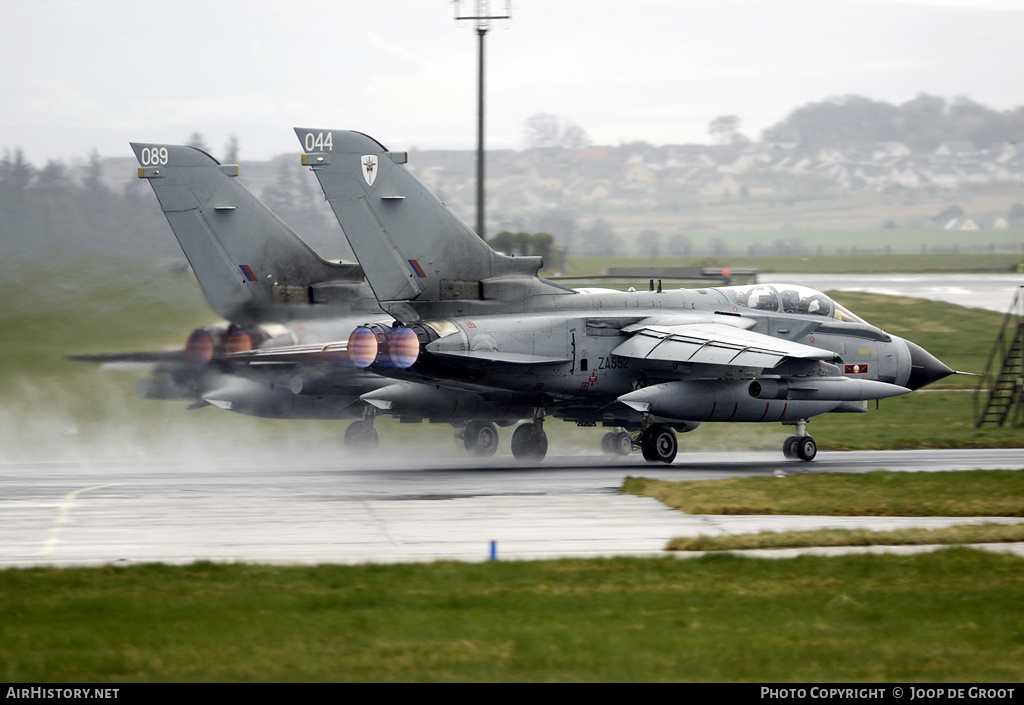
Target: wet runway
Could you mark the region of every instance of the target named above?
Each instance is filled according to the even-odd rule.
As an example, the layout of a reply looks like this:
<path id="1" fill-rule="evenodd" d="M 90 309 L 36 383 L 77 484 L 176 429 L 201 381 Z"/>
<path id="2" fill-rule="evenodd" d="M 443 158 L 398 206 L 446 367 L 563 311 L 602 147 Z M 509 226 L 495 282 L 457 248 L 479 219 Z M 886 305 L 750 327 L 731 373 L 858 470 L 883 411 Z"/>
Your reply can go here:
<path id="1" fill-rule="evenodd" d="M 446 458 L 409 469 L 405 459 L 381 459 L 343 466 L 334 456 L 218 462 L 134 460 L 117 463 L 9 463 L 0 465 L 0 567 L 40 565 L 89 565 L 150 562 L 184 563 L 199 560 L 304 563 L 398 562 L 443 559 L 487 561 L 493 539 L 499 559 L 660 554 L 670 537 L 824 527 L 889 529 L 907 526 L 942 526 L 971 521 L 961 518 L 779 517 L 690 516 L 667 509 L 655 500 L 619 495 L 617 490 L 628 475 L 680 480 L 712 479 L 811 472 L 928 471 L 1024 468 L 1021 449 L 993 450 L 821 452 L 812 464 L 786 460 L 777 452 L 697 453 L 681 455 L 672 466 L 646 464 L 638 457 L 583 456 L 550 457 L 542 465 L 526 467 L 509 458 L 495 457 L 484 467 L 474 458 Z"/>

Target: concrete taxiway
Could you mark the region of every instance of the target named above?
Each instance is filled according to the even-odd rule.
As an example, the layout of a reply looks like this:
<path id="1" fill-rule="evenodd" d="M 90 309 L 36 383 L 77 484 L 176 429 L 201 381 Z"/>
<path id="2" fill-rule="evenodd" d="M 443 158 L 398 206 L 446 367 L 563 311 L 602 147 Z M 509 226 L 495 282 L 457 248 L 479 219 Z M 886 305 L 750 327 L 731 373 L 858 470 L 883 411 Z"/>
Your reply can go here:
<path id="1" fill-rule="evenodd" d="M 880 469 L 923 471 L 1023 468 L 1024 456 L 1019 449 L 1004 450 L 821 452 L 812 464 L 783 460 L 780 453 L 692 453 L 670 466 L 650 465 L 637 458 L 594 456 L 549 458 L 542 465 L 526 467 L 501 456 L 483 462 L 465 457 L 444 458 L 409 469 L 407 460 L 380 458 L 356 464 L 339 464 L 336 458 L 265 458 L 260 461 L 138 460 L 115 463 L 11 463 L 0 465 L 0 567 L 123 564 L 147 562 L 185 563 L 200 560 L 282 563 L 343 563 L 489 559 L 493 540 L 500 559 L 666 554 L 664 547 L 671 537 L 833 527 L 882 530 L 997 521 L 1016 523 L 1022 519 L 870 517 L 694 516 L 667 509 L 655 500 L 617 494 L 624 478 L 630 475 L 680 480 L 820 472 L 867 472 Z M 998 547 L 1024 553 L 1019 545 Z"/>

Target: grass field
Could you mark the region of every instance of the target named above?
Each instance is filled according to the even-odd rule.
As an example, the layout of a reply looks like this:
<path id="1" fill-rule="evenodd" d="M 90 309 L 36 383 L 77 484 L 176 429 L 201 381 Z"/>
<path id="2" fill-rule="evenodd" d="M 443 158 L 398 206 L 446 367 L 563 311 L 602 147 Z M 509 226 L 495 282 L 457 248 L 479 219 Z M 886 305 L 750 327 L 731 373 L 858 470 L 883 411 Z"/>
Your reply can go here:
<path id="1" fill-rule="evenodd" d="M 756 477 L 694 482 L 674 482 L 628 477 L 622 489 L 624 493 L 653 497 L 670 507 L 689 514 L 744 515 L 911 516 L 947 516 L 976 517 L 981 516 L 1024 517 L 1024 472 L 1015 470 L 921 473 L 875 472 L 860 474 L 796 475 L 784 477 Z"/>
<path id="2" fill-rule="evenodd" d="M 859 547 L 870 546 L 934 546 L 1015 543 L 1024 542 L 1024 524 L 1000 524 L 999 523 L 969 524 L 929 529 L 913 528 L 879 531 L 868 529 L 826 529 L 802 531 L 773 531 L 715 536 L 677 537 L 670 540 L 666 546 L 667 550 L 686 551 L 734 551 L 766 549 Z"/>
<path id="3" fill-rule="evenodd" d="M 932 273 L 1005 273 L 1017 271 L 1018 265 L 1024 261 L 1024 250 L 1010 254 L 983 253 L 943 254 L 897 253 L 851 254 L 840 256 L 821 256 L 810 254 L 799 256 L 755 256 L 740 254 L 712 256 L 708 255 L 692 257 L 653 257 L 647 258 L 579 257 L 571 259 L 565 275 L 603 274 L 609 267 L 712 267 L 738 269 L 755 268 L 764 276 L 782 272 L 797 274 L 841 274 Z"/>
<path id="4" fill-rule="evenodd" d="M 863 474 L 840 474 L 745 478 L 691 482 L 672 482 L 634 477 L 627 478 L 621 490 L 625 493 L 655 498 L 670 507 L 694 515 L 793 515 L 907 517 L 1024 517 L 1024 470 L 927 473 L 874 472 Z M 994 524 L 952 526 L 936 529 L 906 529 L 880 532 L 871 530 L 767 531 L 755 534 L 685 537 L 671 539 L 667 549 L 696 551 L 821 546 L 907 545 L 1024 542 L 1024 522 L 1012 525 Z"/>
<path id="5" fill-rule="evenodd" d="M 744 682 L 1016 682 L 1024 679 L 1024 613 L 1019 609 L 1024 580 L 1020 559 L 960 549 L 924 555 L 751 560 L 727 555 L 694 559 L 627 559 L 505 563 L 291 568 L 241 565 L 141 566 L 128 568 L 0 571 L 0 678 L 7 682 L 521 681 L 526 682 L 661 681 Z"/>

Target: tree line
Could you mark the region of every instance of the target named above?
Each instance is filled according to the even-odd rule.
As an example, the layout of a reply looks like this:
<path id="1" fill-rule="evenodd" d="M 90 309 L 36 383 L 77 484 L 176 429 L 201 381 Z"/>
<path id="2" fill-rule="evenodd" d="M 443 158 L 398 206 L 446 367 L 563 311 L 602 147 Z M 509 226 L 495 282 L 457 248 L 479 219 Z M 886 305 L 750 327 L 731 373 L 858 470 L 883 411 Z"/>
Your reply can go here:
<path id="1" fill-rule="evenodd" d="M 866 148 L 881 142 L 902 142 L 915 152 L 929 152 L 948 142 L 970 142 L 981 149 L 1000 143 L 1024 141 L 1024 106 L 998 111 L 963 96 L 950 99 L 922 93 L 914 98 L 897 105 L 856 95 L 845 95 L 807 104 L 794 110 L 785 118 L 762 132 L 761 142 L 795 144 L 805 149 L 836 148 Z M 540 112 L 524 121 L 524 143 L 527 148 L 548 148 L 579 149 L 591 145 L 592 141 L 584 129 L 566 118 Z M 742 117 L 735 115 L 722 115 L 710 120 L 707 130 L 714 143 L 741 146 L 753 141 L 742 133 Z"/>
<path id="2" fill-rule="evenodd" d="M 161 257 L 181 254 L 175 242 L 167 242 L 166 226 L 155 198 L 146 183 L 128 183 L 122 191 L 116 191 L 105 184 L 102 173 L 102 159 L 94 150 L 85 162 L 70 166 L 61 161 L 51 160 L 43 168 L 37 168 L 28 162 L 20 149 L 4 150 L 0 163 L 0 244 L 3 252 L 2 260 L 7 266 L 20 255 L 43 255 L 57 257 L 72 257 L 89 252 L 130 253 Z"/>
<path id="3" fill-rule="evenodd" d="M 103 160 L 94 150 L 85 162 L 50 161 L 39 169 L 26 160 L 22 149 L 3 150 L 0 166 L 0 260 L 9 265 L 14 257 L 29 255 L 68 257 L 91 253 L 138 257 L 180 257 L 182 253 L 168 226 L 150 186 L 145 180 L 126 178 L 120 187 L 112 187 L 103 174 Z M 331 258 L 351 258 L 352 254 L 324 200 L 309 181 L 301 178 L 303 170 L 290 156 L 274 160 L 275 179 L 257 195 L 316 250 Z M 202 148 L 201 137 L 193 134 L 189 144 Z M 237 143 L 233 138 L 227 153 L 237 155 Z"/>
<path id="4" fill-rule="evenodd" d="M 958 97 L 951 100 L 922 93 L 915 98 L 898 105 L 854 95 L 838 97 L 799 107 L 779 123 L 762 131 L 762 141 L 769 143 L 796 143 L 803 148 L 814 149 L 826 147 L 869 147 L 881 142 L 901 142 L 915 152 L 930 152 L 947 142 L 969 141 L 979 148 L 988 148 L 995 144 L 1015 143 L 1024 139 L 1024 105 L 1002 111 L 995 110 L 965 97 Z M 722 129 L 722 123 L 712 122 L 712 128 Z"/>

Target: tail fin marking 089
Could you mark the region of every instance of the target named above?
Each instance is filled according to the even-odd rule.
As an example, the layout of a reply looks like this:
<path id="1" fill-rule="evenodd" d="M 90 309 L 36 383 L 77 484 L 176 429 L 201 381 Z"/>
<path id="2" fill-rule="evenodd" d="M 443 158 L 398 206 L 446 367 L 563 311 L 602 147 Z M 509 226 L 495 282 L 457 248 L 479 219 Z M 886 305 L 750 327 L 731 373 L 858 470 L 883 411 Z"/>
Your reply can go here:
<path id="1" fill-rule="evenodd" d="M 344 287 L 348 301 L 369 300 L 369 291 L 363 292 L 362 271 L 358 265 L 334 263 L 322 258 L 253 194 L 235 178 L 239 172 L 238 165 L 223 165 L 201 150 L 186 146 L 140 143 L 131 143 L 140 164 L 138 177 L 147 179 L 155 192 L 165 216 L 196 276 L 212 309 L 222 317 L 240 323 L 305 316 L 301 304 L 313 303 L 313 292 L 326 287 Z"/>

